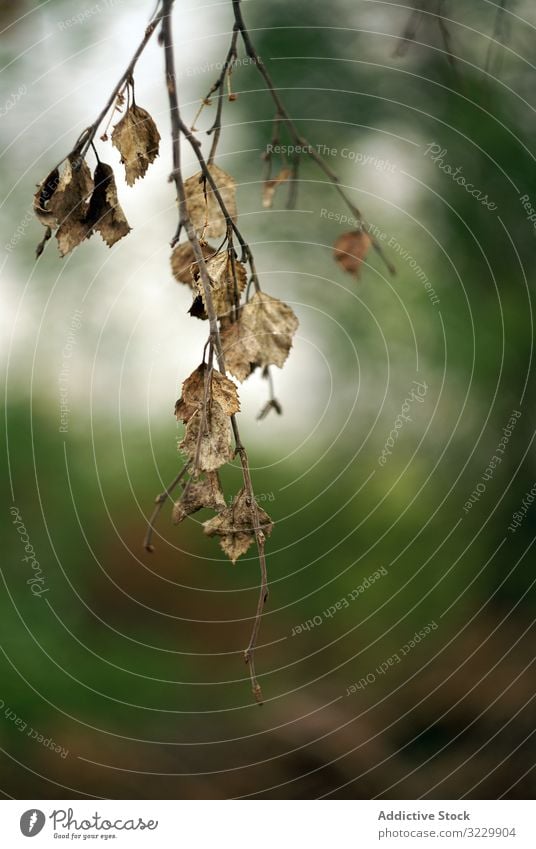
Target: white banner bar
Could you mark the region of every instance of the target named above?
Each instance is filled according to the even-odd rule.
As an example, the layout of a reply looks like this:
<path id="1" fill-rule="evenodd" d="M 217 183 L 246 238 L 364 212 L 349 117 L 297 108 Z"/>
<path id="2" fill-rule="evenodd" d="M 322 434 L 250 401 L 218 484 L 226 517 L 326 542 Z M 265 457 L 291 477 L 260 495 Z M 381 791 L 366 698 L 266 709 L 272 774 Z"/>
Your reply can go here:
<path id="1" fill-rule="evenodd" d="M 70 844 L 127 847 L 187 847 L 191 849 L 288 849 L 301 846 L 307 849 L 325 849 L 332 846 L 361 849 L 379 846 L 418 849 L 439 849 L 443 847 L 509 847 L 513 849 L 535 849 L 536 835 L 531 801 L 302 801 L 298 800 L 242 801 L 139 800 L 99 801 L 0 801 L 0 845 L 9 849 L 21 846 L 46 847 Z"/>

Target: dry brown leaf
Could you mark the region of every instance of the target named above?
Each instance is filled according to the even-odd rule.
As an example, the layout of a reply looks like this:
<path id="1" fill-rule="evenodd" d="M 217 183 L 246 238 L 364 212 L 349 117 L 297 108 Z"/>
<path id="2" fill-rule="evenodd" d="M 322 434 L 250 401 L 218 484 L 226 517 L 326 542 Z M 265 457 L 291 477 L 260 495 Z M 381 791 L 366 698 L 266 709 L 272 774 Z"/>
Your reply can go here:
<path id="1" fill-rule="evenodd" d="M 201 320 L 207 320 L 208 316 L 206 312 L 202 297 L 200 295 L 196 295 L 188 312 L 190 316 L 197 318 Z"/>
<path id="2" fill-rule="evenodd" d="M 177 418 L 187 423 L 194 413 L 202 407 L 204 399 L 205 387 L 206 364 L 202 363 L 183 383 L 181 398 L 176 402 L 175 411 Z M 237 389 L 234 383 L 217 370 L 213 370 L 208 396 L 209 401 L 220 405 L 225 414 L 230 416 L 240 411 Z"/>
<path id="3" fill-rule="evenodd" d="M 226 504 L 225 499 L 217 472 L 208 472 L 204 480 L 194 481 L 190 481 L 186 487 L 182 497 L 175 503 L 172 515 L 173 523 L 178 524 L 189 515 L 203 508 L 211 509 L 219 513 L 226 508 Z"/>
<path id="4" fill-rule="evenodd" d="M 90 199 L 86 220 L 89 227 L 99 232 L 105 243 L 110 247 L 123 237 L 129 233 L 131 229 L 117 198 L 117 192 L 113 170 L 107 163 L 99 162 L 96 167 L 94 175 L 95 188 Z"/>
<path id="5" fill-rule="evenodd" d="M 361 267 L 363 261 L 367 255 L 371 245 L 371 240 L 368 234 L 363 230 L 355 230 L 340 235 L 334 243 L 334 258 L 341 266 L 345 271 L 359 277 Z"/>
<path id="6" fill-rule="evenodd" d="M 256 292 L 253 298 L 244 307 L 240 318 L 244 324 L 256 338 L 259 349 L 259 355 L 256 361 L 259 366 L 275 365 L 282 367 L 287 359 L 292 343 L 292 338 L 298 327 L 298 320 L 292 309 L 285 303 L 262 292 Z"/>
<path id="7" fill-rule="evenodd" d="M 251 503 L 244 488 L 242 488 L 229 507 L 213 518 L 204 523 L 204 531 L 209 537 L 220 536 L 220 546 L 234 564 L 241 555 L 246 553 L 251 545 L 255 540 L 255 514 L 254 507 Z M 270 536 L 273 526 L 272 521 L 266 512 L 257 505 L 258 523 L 258 528 L 266 536 Z"/>
<path id="8" fill-rule="evenodd" d="M 56 236 L 61 256 L 65 255 L 92 233 L 86 222 L 88 207 L 87 200 L 93 189 L 93 183 L 87 163 L 75 154 L 71 154 L 63 164 L 61 172 L 56 169 L 50 173 L 39 187 L 34 197 L 34 211 L 42 224 L 57 229 Z"/>
<path id="9" fill-rule="evenodd" d="M 175 407 L 175 414 L 177 419 L 187 423 L 196 412 L 201 408 L 204 397 L 204 385 L 206 365 L 202 364 L 183 382 L 182 389 L 182 395 L 177 401 Z"/>
<path id="10" fill-rule="evenodd" d="M 256 336 L 244 325 L 240 316 L 235 323 L 225 323 L 220 334 L 221 342 L 227 370 L 242 383 L 249 376 L 256 366 L 260 353 Z"/>
<path id="11" fill-rule="evenodd" d="M 221 333 L 222 348 L 228 369 L 238 380 L 243 381 L 258 366 L 276 365 L 282 368 L 292 345 L 292 338 L 298 326 L 298 320 L 291 308 L 285 303 L 262 292 L 257 292 L 248 304 L 243 306 L 238 319 L 235 323 L 224 326 Z"/>
<path id="12" fill-rule="evenodd" d="M 121 162 L 125 167 L 125 177 L 128 185 L 132 186 L 137 179 L 144 176 L 149 166 L 159 154 L 160 135 L 156 125 L 149 113 L 144 109 L 136 105 L 131 105 L 123 117 L 115 126 L 112 133 L 112 143 L 119 150 L 121 157 Z"/>
<path id="13" fill-rule="evenodd" d="M 192 289 L 196 289 L 194 278 L 197 268 L 197 264 L 191 243 L 188 241 L 184 243 L 176 246 L 171 255 L 171 266 L 173 275 L 177 281 L 189 285 Z M 201 248 L 205 259 L 214 256 L 217 250 L 206 243 L 200 243 Z"/>
<path id="14" fill-rule="evenodd" d="M 213 402 L 208 405 L 205 425 L 199 443 L 198 465 L 195 471 L 214 471 L 233 459 L 231 419 L 219 403 Z M 195 463 L 197 454 L 199 433 L 202 417 L 202 412 L 199 408 L 188 420 L 183 440 L 179 447 L 186 455 L 191 463 Z"/>
<path id="15" fill-rule="evenodd" d="M 227 415 L 231 416 L 240 411 L 240 405 L 236 385 L 219 371 L 213 371 L 211 393 L 213 401 L 219 404 Z"/>
<path id="16" fill-rule="evenodd" d="M 241 294 L 246 286 L 247 274 L 245 266 L 234 258 L 234 263 L 227 251 L 221 251 L 206 261 L 207 269 L 212 285 L 211 292 L 213 305 L 217 316 L 221 317 L 227 315 L 239 302 Z M 206 310 L 204 288 L 199 271 L 196 265 L 195 278 L 197 291 L 202 298 Z"/>
<path id="17" fill-rule="evenodd" d="M 277 188 L 280 184 L 286 182 L 291 177 L 292 173 L 291 169 L 287 168 L 283 168 L 277 175 L 275 178 L 265 181 L 263 185 L 262 204 L 264 208 L 271 208 L 273 203 L 275 192 Z"/>
<path id="18" fill-rule="evenodd" d="M 79 219 L 73 215 L 64 221 L 55 233 L 60 254 L 63 257 L 80 244 L 91 235 L 91 229 L 88 230 L 87 225 L 84 219 Z"/>
<path id="19" fill-rule="evenodd" d="M 198 172 L 186 180 L 184 184 L 188 213 L 195 229 L 200 238 L 220 237 L 226 234 L 227 223 L 218 201 L 208 181 L 202 179 L 202 172 Z M 227 209 L 233 221 L 237 219 L 236 194 L 236 182 L 230 175 L 215 165 L 209 165 L 208 169 Z"/>
<path id="20" fill-rule="evenodd" d="M 34 193 L 33 209 L 38 219 L 43 226 L 56 228 L 58 223 L 55 215 L 50 210 L 48 206 L 49 202 L 56 191 L 60 181 L 59 168 L 55 168 L 39 185 L 35 194 Z"/>

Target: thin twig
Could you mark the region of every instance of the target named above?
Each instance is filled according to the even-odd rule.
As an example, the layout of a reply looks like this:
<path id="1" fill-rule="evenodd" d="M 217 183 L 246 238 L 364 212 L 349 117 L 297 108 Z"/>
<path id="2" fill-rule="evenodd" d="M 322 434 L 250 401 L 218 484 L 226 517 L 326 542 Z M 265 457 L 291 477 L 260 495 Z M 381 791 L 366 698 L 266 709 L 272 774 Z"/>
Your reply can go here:
<path id="1" fill-rule="evenodd" d="M 177 91 L 171 21 L 172 0 L 163 0 L 162 39 L 164 49 L 166 81 L 169 101 L 172 136 L 172 146 L 173 166 L 172 179 L 175 183 L 179 208 L 179 230 L 184 227 L 193 250 L 202 283 L 206 311 L 208 317 L 211 337 L 217 357 L 219 371 L 225 376 L 226 371 L 217 318 L 211 294 L 211 283 L 201 246 L 187 210 L 185 191 L 181 168 L 180 138 L 182 134 L 193 147 L 203 172 L 213 189 L 215 196 L 219 194 L 201 152 L 199 143 L 181 119 Z M 240 458 L 245 492 L 252 512 L 261 573 L 261 586 L 255 619 L 250 640 L 244 654 L 245 660 L 249 667 L 252 690 L 258 703 L 262 703 L 262 692 L 255 673 L 254 655 L 263 609 L 267 596 L 267 575 L 265 555 L 265 536 L 261 528 L 258 507 L 253 490 L 246 451 L 241 441 L 236 417 L 232 415 L 231 422 L 237 454 Z M 225 206 L 220 195 L 219 202 L 223 211 Z M 232 219 L 228 215 L 226 223 L 233 225 Z M 238 232 L 236 237 L 241 238 Z"/>
<path id="2" fill-rule="evenodd" d="M 214 135 L 207 163 L 209 165 L 213 163 L 220 137 L 221 131 L 221 121 L 223 105 L 225 95 L 224 91 L 225 79 L 228 72 L 231 68 L 234 61 L 237 57 L 237 47 L 238 31 L 235 26 L 232 36 L 231 44 L 222 69 L 220 76 L 209 92 L 205 100 L 209 100 L 211 95 L 218 90 L 218 100 L 215 119 L 212 126 L 207 132 Z"/>
<path id="3" fill-rule="evenodd" d="M 273 408 L 278 415 L 282 415 L 283 411 L 282 406 L 275 396 L 274 381 L 269 366 L 265 366 L 263 370 L 262 376 L 267 380 L 269 388 L 269 399 L 257 415 L 257 420 L 261 420 L 265 418 Z"/>
<path id="4" fill-rule="evenodd" d="M 494 49 L 495 46 L 498 42 L 502 47 L 506 40 L 505 16 L 506 6 L 506 0 L 500 0 L 497 9 L 493 33 L 488 46 L 485 67 L 486 72 L 490 72 L 492 64 Z"/>
<path id="5" fill-rule="evenodd" d="M 246 53 L 251 58 L 265 82 L 276 108 L 276 114 L 280 115 L 286 126 L 296 146 L 300 147 L 316 164 L 328 178 L 354 216 L 369 233 L 373 247 L 385 264 L 391 274 L 395 274 L 396 270 L 393 264 L 387 258 L 381 246 L 371 232 L 360 211 L 350 199 L 341 185 L 338 175 L 327 164 L 305 137 L 301 135 L 281 100 L 269 73 L 263 61 L 254 46 L 244 21 L 241 8 L 241 0 L 232 0 L 232 4 L 235 18 L 235 23 L 240 33 Z M 296 170 L 293 176 L 293 183 L 296 184 Z"/>
<path id="6" fill-rule="evenodd" d="M 114 102 L 121 88 L 131 79 L 135 66 L 161 20 L 162 20 L 164 12 L 164 5 L 160 11 L 158 11 L 158 5 L 155 14 L 146 28 L 144 35 L 125 71 L 114 88 L 99 116 L 87 130 L 88 135 L 80 152 L 80 156 L 83 157 L 87 151 L 101 123 Z"/>
<path id="7" fill-rule="evenodd" d="M 155 498 L 155 507 L 148 522 L 147 530 L 144 540 L 144 547 L 147 551 L 152 553 L 154 549 L 152 542 L 153 533 L 156 520 L 163 506 L 173 491 L 180 482 L 188 470 L 188 465 L 185 465 L 170 484 L 166 488 L 166 489 Z"/>
<path id="8" fill-rule="evenodd" d="M 459 79 L 458 66 L 452 48 L 450 32 L 445 20 L 444 9 L 444 0 L 438 0 L 437 7 L 438 26 L 442 37 L 448 61 L 455 76 Z"/>
<path id="9" fill-rule="evenodd" d="M 135 67 L 158 25 L 161 21 L 164 13 L 163 8 L 158 12 L 159 3 L 157 3 L 157 10 L 147 26 L 143 37 L 126 69 L 115 86 L 105 105 L 94 122 L 82 131 L 75 145 L 69 153 L 60 160 L 56 167 L 59 168 L 64 161 L 72 154 L 78 154 L 79 158 L 83 159 L 93 141 L 99 127 L 115 100 L 121 89 L 128 83 L 132 76 Z"/>
<path id="10" fill-rule="evenodd" d="M 403 57 L 407 51 L 410 44 L 415 40 L 418 29 L 423 19 L 425 12 L 425 7 L 427 4 L 427 0 L 417 0 L 415 7 L 412 12 L 400 37 L 400 40 L 394 52 L 395 57 Z"/>

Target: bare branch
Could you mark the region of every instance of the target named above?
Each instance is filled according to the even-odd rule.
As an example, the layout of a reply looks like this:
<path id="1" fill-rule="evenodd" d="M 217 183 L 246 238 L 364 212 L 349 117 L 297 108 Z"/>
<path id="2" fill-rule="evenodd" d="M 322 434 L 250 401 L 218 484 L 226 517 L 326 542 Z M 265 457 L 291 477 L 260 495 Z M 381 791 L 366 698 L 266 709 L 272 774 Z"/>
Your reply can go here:
<path id="1" fill-rule="evenodd" d="M 177 91 L 171 20 L 172 0 L 163 0 L 162 37 L 165 59 L 165 69 L 171 119 L 173 167 L 172 179 L 175 183 L 179 208 L 179 230 L 184 227 L 193 250 L 199 270 L 210 331 L 210 337 L 216 353 L 219 371 L 225 376 L 226 372 L 217 318 L 211 294 L 211 283 L 200 243 L 188 213 L 181 167 L 181 150 L 180 139 L 182 134 L 194 149 L 202 171 L 210 185 L 226 217 L 227 222 L 237 235 L 243 248 L 245 244 L 223 202 L 201 152 L 199 143 L 181 119 Z M 265 536 L 261 528 L 260 519 L 251 479 L 247 454 L 240 437 L 236 416 L 232 415 L 231 422 L 237 453 L 240 459 L 245 492 L 252 512 L 261 573 L 260 593 L 250 641 L 244 654 L 245 660 L 249 667 L 252 690 L 257 701 L 262 704 L 262 692 L 256 676 L 254 657 L 263 608 L 267 598 L 267 575 L 265 555 Z"/>

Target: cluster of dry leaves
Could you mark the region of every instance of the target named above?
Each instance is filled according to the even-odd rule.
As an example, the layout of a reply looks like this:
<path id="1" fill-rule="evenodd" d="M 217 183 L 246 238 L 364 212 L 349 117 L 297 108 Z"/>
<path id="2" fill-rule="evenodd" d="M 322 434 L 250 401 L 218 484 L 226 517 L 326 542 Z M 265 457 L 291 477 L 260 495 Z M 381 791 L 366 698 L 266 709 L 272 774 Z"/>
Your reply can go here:
<path id="1" fill-rule="evenodd" d="M 79 154 L 80 146 L 52 171 L 39 186 L 34 196 L 34 210 L 38 219 L 47 229 L 45 239 L 49 238 L 54 230 L 61 256 L 66 255 L 95 232 L 99 233 L 106 244 L 110 247 L 131 231 L 130 227 L 118 200 L 114 173 L 111 166 L 98 160 L 93 176 L 87 163 Z M 149 166 L 158 155 L 160 136 L 155 123 L 147 111 L 133 104 L 113 129 L 112 144 L 119 149 L 127 183 L 131 187 L 137 179 L 144 176 Z"/>
<path id="2" fill-rule="evenodd" d="M 237 220 L 236 183 L 231 176 L 214 164 L 207 167 L 217 192 L 207 183 L 207 173 L 198 172 L 184 182 L 187 210 L 203 253 L 210 282 L 212 309 L 218 321 L 221 348 L 228 372 L 241 383 L 257 368 L 264 370 L 271 365 L 282 367 L 288 355 L 298 321 L 291 308 L 281 301 L 262 292 L 256 283 L 254 295 L 250 298 L 246 265 L 239 259 L 233 246 L 230 223 Z M 204 523 L 205 534 L 219 538 L 222 550 L 234 562 L 247 551 L 259 533 L 270 535 L 272 521 L 243 487 L 227 505 L 217 470 L 235 458 L 232 419 L 239 410 L 237 385 L 214 367 L 211 347 L 209 363 L 203 362 L 183 383 L 182 394 L 175 407 L 176 418 L 186 426 L 179 447 L 186 459 L 186 482 L 172 514 L 176 524 L 202 508 L 209 508 L 216 515 Z M 46 239 L 55 234 L 61 256 L 66 255 L 96 231 L 109 247 L 130 232 L 130 227 L 118 200 L 113 168 L 98 159 L 94 174 L 80 154 L 84 139 L 83 135 L 78 147 L 40 183 L 34 198 L 34 209 L 39 220 L 47 229 Z M 128 186 L 143 177 L 158 154 L 160 135 L 155 123 L 147 111 L 133 103 L 114 127 L 111 137 L 113 145 L 119 150 Z M 172 250 L 171 265 L 176 280 L 190 287 L 194 295 L 190 314 L 200 319 L 208 319 L 206 294 L 191 242 L 187 241 Z M 271 203 L 276 186 L 288 176 L 284 175 L 266 187 L 263 199 L 265 205 Z M 209 244 L 208 239 L 221 240 L 218 247 Z M 122 102 L 119 98 L 115 109 L 121 108 Z"/>
<path id="3" fill-rule="evenodd" d="M 209 164 L 208 169 L 219 198 L 202 171 L 191 177 L 184 184 L 187 212 L 199 240 L 210 282 L 210 300 L 219 325 L 219 337 L 226 370 L 241 383 L 257 368 L 264 369 L 272 365 L 283 366 L 288 356 L 298 321 L 291 308 L 283 302 L 257 289 L 252 297 L 248 297 L 248 273 L 233 247 L 230 220 L 237 221 L 236 184 L 232 177 L 217 166 Z M 273 528 L 270 518 L 255 502 L 243 487 L 227 507 L 217 469 L 234 459 L 232 417 L 240 410 L 237 386 L 231 379 L 213 368 L 210 360 L 202 363 L 184 382 L 175 409 L 177 419 L 185 424 L 184 437 L 179 447 L 186 457 L 190 476 L 174 509 L 173 520 L 179 522 L 201 508 L 208 508 L 217 514 L 203 525 L 206 535 L 219 537 L 221 548 L 233 563 L 247 551 L 258 533 L 268 536 Z M 193 298 L 190 314 L 201 319 L 208 319 L 207 296 L 190 241 L 176 246 L 171 256 L 172 271 L 177 281 L 191 287 Z M 218 248 L 209 244 L 208 239 L 224 239 Z"/>
<path id="4" fill-rule="evenodd" d="M 284 366 L 299 322 L 289 305 L 261 291 L 255 275 L 248 280 L 248 271 L 233 247 L 233 225 L 237 222 L 236 180 L 213 163 L 184 182 L 186 213 L 192 224 L 203 255 L 210 284 L 210 304 L 191 240 L 175 246 L 171 256 L 171 269 L 176 280 L 192 289 L 193 300 L 189 313 L 198 319 L 217 318 L 220 350 L 227 372 L 240 383 L 259 368 L 264 375 L 270 366 Z M 218 537 L 223 551 L 234 563 L 261 534 L 270 535 L 273 522 L 256 503 L 251 490 L 241 489 L 228 506 L 222 488 L 218 470 L 235 458 L 233 418 L 240 408 L 236 383 L 213 366 L 214 352 L 211 338 L 208 363 L 204 361 L 184 382 L 175 409 L 176 419 L 184 424 L 184 435 L 179 447 L 186 459 L 186 481 L 172 515 L 176 524 L 204 507 L 216 514 L 203 525 L 206 535 Z M 86 138 L 83 133 L 76 148 L 40 183 L 34 197 L 34 211 L 47 232 L 37 251 L 41 253 L 44 243 L 55 232 L 60 255 L 64 256 L 97 231 L 109 247 L 131 231 L 119 201 L 113 168 L 98 159 L 93 175 L 81 153 Z M 110 138 L 119 151 L 129 187 L 144 176 L 159 152 L 160 133 L 149 113 L 135 104 L 133 97 L 121 119 L 115 125 Z M 345 271 L 357 276 L 372 242 L 364 229 L 342 234 L 334 245 L 334 257 Z M 270 208 L 278 187 L 292 178 L 291 169 L 284 168 L 273 178 L 268 174 L 263 187 L 262 206 Z M 118 95 L 115 110 L 121 110 L 125 97 Z M 267 404 L 280 412 L 276 399 Z M 220 240 L 214 245 L 208 240 Z"/>

